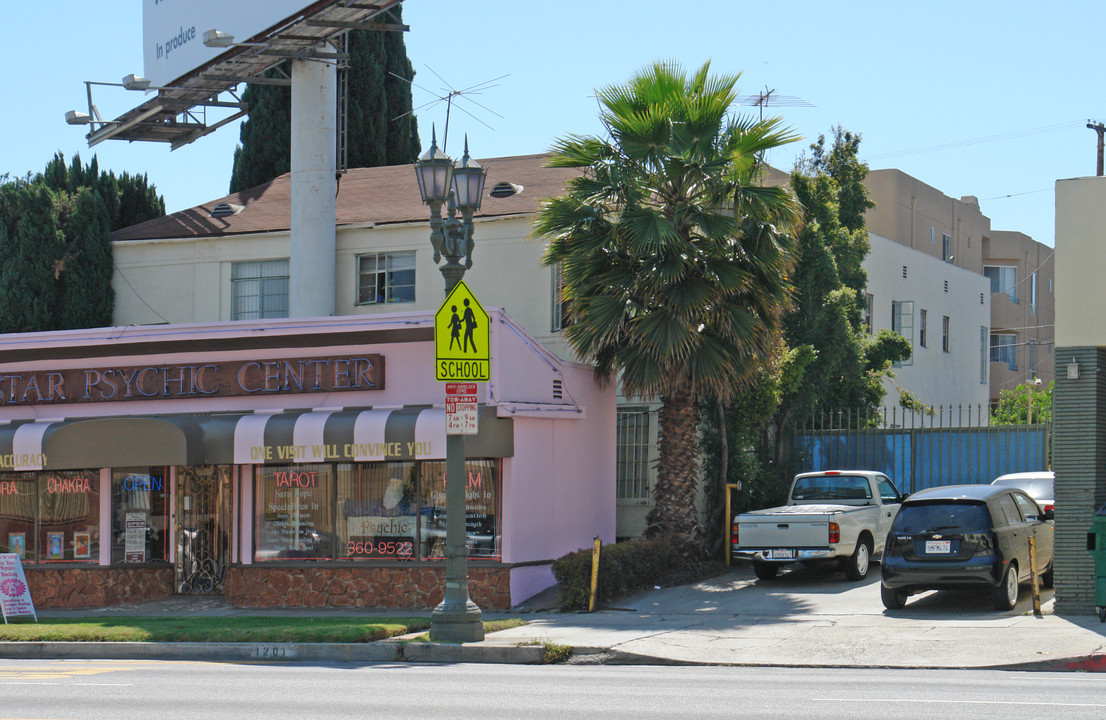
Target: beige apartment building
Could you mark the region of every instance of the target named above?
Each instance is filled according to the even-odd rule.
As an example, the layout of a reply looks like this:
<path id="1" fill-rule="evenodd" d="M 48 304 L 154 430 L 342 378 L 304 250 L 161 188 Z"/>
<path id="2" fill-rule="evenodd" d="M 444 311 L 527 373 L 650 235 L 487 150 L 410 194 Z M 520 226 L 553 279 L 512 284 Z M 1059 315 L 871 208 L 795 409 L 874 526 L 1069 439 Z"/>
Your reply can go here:
<path id="1" fill-rule="evenodd" d="M 991 220 L 983 214 L 974 195 L 955 199 L 895 168 L 870 171 L 866 184 L 876 205 L 865 217 L 870 234 L 894 241 L 946 264 L 985 277 L 989 285 L 984 303 L 990 306 L 986 348 L 988 359 L 985 372 L 990 402 L 997 402 L 1000 392 L 1037 379 L 1046 384 L 1054 378 L 1055 311 L 1053 249 L 1019 232 L 991 230 Z M 932 294 L 949 293 L 947 273 L 935 272 L 929 279 Z M 873 312 L 884 312 L 885 308 L 875 308 Z"/>

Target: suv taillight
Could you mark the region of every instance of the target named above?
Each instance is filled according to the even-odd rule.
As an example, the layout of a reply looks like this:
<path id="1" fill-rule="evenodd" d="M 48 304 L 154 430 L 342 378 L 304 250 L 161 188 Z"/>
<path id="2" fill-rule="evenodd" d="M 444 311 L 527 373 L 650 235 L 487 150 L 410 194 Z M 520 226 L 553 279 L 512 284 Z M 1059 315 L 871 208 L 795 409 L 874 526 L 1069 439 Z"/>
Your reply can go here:
<path id="1" fill-rule="evenodd" d="M 840 542 L 840 529 L 838 524 L 834 522 L 829 522 L 829 541 L 831 544 Z"/>

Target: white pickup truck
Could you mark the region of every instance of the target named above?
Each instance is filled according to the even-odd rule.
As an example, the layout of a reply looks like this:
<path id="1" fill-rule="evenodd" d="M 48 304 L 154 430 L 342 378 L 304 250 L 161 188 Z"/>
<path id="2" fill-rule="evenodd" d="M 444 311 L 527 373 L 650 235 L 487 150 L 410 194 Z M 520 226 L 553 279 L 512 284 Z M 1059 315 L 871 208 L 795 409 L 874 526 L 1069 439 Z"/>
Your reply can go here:
<path id="1" fill-rule="evenodd" d="M 732 527 L 732 557 L 752 560 L 756 576 L 761 579 L 773 578 L 783 564 L 794 562 L 814 563 L 828 561 L 840 563 L 849 579 L 860 580 L 866 577 L 872 556 L 883 551 L 884 540 L 903 499 L 893 482 L 880 472 L 853 470 L 827 470 L 800 474 L 794 477 L 786 505 L 742 514 L 734 517 Z"/>

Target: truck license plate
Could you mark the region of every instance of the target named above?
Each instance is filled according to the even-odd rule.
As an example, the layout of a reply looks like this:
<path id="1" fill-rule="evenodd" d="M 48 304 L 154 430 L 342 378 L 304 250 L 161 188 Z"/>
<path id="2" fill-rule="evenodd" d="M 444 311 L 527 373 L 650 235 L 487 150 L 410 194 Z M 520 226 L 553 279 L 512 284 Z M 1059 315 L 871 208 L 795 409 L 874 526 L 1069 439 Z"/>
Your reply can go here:
<path id="1" fill-rule="evenodd" d="M 772 549 L 768 551 L 768 559 L 794 559 L 794 549 Z"/>
<path id="2" fill-rule="evenodd" d="M 951 551 L 951 542 L 948 540 L 931 540 L 925 542 L 925 550 L 926 554 L 949 554 Z"/>

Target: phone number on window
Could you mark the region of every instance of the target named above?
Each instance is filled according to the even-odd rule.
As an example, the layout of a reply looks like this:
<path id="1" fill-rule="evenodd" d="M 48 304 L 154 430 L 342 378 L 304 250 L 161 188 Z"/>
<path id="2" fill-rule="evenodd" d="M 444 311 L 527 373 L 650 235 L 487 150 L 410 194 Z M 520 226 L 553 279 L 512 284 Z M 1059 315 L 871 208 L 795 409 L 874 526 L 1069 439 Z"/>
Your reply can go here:
<path id="1" fill-rule="evenodd" d="M 347 542 L 347 556 L 364 555 L 387 555 L 408 556 L 413 555 L 413 543 L 408 541 L 383 541 L 379 542 Z"/>

